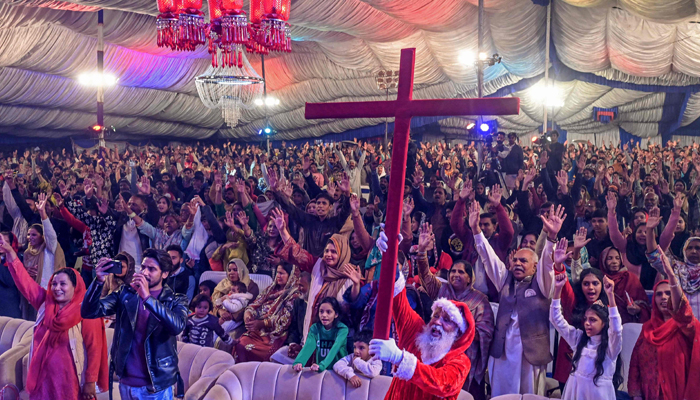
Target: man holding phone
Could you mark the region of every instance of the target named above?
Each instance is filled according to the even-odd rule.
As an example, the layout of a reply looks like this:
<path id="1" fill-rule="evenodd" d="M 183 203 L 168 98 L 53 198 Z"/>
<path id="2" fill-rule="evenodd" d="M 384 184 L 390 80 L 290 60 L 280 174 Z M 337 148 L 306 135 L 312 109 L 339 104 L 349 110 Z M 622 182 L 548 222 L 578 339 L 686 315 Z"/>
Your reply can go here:
<path id="1" fill-rule="evenodd" d="M 164 282 L 173 270 L 172 258 L 166 251 L 153 249 L 144 250 L 141 272 L 134 275 L 130 285 L 124 285 L 118 290 L 101 299 L 100 295 L 106 278 L 114 266 L 111 259 L 101 259 L 96 268 L 96 278 L 88 289 L 81 307 L 82 318 L 93 319 L 116 314 L 115 331 L 111 354 L 110 368 L 120 379 L 119 387 L 121 398 L 127 400 L 147 398 L 157 400 L 168 400 L 173 398 L 172 386 L 177 383 L 179 397 L 184 394 L 184 388 L 179 374 L 176 338 L 185 328 L 188 313 L 186 296 L 175 294 Z"/>

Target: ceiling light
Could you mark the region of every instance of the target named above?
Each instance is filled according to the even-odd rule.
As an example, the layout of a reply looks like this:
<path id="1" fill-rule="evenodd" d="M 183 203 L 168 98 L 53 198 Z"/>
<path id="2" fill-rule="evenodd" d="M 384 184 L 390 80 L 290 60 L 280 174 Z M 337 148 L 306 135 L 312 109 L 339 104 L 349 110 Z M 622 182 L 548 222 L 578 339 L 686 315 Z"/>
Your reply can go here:
<path id="1" fill-rule="evenodd" d="M 114 75 L 107 73 L 100 74 L 97 72 L 86 72 L 78 75 L 78 80 L 80 84 L 85 86 L 94 87 L 100 86 L 107 87 L 113 86 L 117 83 L 117 79 Z"/>
<path id="2" fill-rule="evenodd" d="M 264 105 L 264 103 L 263 99 L 259 98 L 258 98 L 254 100 L 254 104 L 258 106 L 260 106 Z"/>
<path id="3" fill-rule="evenodd" d="M 487 53 L 483 52 L 479 53 L 479 60 L 483 61 L 487 60 L 488 56 Z"/>
<path id="4" fill-rule="evenodd" d="M 554 83 L 548 85 L 543 82 L 541 82 L 531 88 L 531 94 L 535 100 L 548 107 L 560 107 L 564 105 L 565 96 L 562 90 Z"/>
<path id="5" fill-rule="evenodd" d="M 474 52 L 473 52 L 469 50 L 463 50 L 458 53 L 458 61 L 460 64 L 467 65 L 473 64 L 476 61 Z"/>
<path id="6" fill-rule="evenodd" d="M 480 126 L 481 131 L 484 132 L 488 132 L 490 127 L 489 126 L 487 123 L 482 123 Z"/>
<path id="7" fill-rule="evenodd" d="M 467 130 L 470 130 L 474 128 L 476 124 L 474 123 L 476 122 L 470 122 L 466 127 Z"/>

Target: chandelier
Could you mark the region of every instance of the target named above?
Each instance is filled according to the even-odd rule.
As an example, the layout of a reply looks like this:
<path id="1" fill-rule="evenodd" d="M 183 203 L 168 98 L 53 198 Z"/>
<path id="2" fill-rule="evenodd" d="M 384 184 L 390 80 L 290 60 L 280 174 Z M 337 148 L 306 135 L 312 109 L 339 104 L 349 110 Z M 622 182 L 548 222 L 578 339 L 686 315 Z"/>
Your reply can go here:
<path id="1" fill-rule="evenodd" d="M 157 19 L 157 43 L 159 47 L 167 47 L 173 50 L 186 51 L 194 51 L 199 46 L 208 42 L 208 50 L 212 57 L 212 67 L 242 67 L 242 51 L 260 54 L 267 54 L 271 51 L 276 52 L 291 52 L 291 35 L 288 21 L 290 16 L 291 0 L 250 0 L 250 12 L 249 17 L 243 9 L 243 0 L 209 0 L 209 24 L 205 24 L 202 9 L 202 0 L 157 0 L 159 12 Z"/>
<path id="2" fill-rule="evenodd" d="M 213 66 L 208 68 L 203 75 L 198 76 L 195 81 L 200 99 L 207 108 L 214 109 L 218 108 L 222 110 L 222 116 L 229 127 L 234 127 L 238 124 L 243 109 L 250 109 L 255 107 L 255 101 L 261 99 L 263 92 L 263 85 L 264 81 L 251 66 L 246 58 L 241 54 L 238 60 L 242 66 L 229 66 L 218 68 Z"/>

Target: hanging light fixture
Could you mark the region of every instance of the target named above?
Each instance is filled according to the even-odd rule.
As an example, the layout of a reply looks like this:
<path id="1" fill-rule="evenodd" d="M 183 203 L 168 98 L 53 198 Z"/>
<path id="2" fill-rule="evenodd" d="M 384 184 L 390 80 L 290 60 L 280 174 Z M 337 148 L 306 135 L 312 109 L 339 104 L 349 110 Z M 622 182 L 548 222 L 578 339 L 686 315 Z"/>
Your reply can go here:
<path id="1" fill-rule="evenodd" d="M 254 108 L 257 101 L 262 99 L 263 89 L 263 80 L 252 67 L 245 56 L 241 55 L 241 61 L 242 67 L 227 67 L 217 68 L 212 66 L 202 75 L 197 77 L 195 82 L 199 96 L 204 105 L 210 109 L 221 108 L 222 116 L 228 126 L 235 127 L 241 118 L 242 110 Z"/>
<path id="2" fill-rule="evenodd" d="M 248 20 L 245 11 L 242 10 L 243 6 L 243 0 L 222 0 L 222 7 L 223 15 L 221 19 L 222 33 L 221 41 L 225 44 L 246 44 L 249 40 Z"/>
<path id="3" fill-rule="evenodd" d="M 265 9 L 265 0 L 250 0 L 250 9 L 249 16 L 250 20 L 249 29 L 249 40 L 246 46 L 246 50 L 250 53 L 255 53 L 264 55 L 269 54 L 269 49 L 263 45 L 263 41 L 259 39 L 264 36 L 261 32 L 261 24 Z"/>
<path id="4" fill-rule="evenodd" d="M 178 17 L 178 35 L 177 50 L 194 51 L 198 45 L 203 45 L 206 41 L 206 28 L 202 11 L 201 13 L 202 4 L 202 0 L 181 0 Z"/>
<path id="5" fill-rule="evenodd" d="M 178 34 L 178 13 L 180 6 L 179 0 L 157 0 L 159 14 L 156 21 L 157 29 L 157 43 L 158 47 L 167 47 L 174 50 L 177 48 Z"/>
<path id="6" fill-rule="evenodd" d="M 236 67 L 241 68 L 243 65 L 243 53 L 244 45 L 242 44 L 227 42 L 224 39 L 225 34 L 224 23 L 225 13 L 224 0 L 209 0 L 209 12 L 210 16 L 209 33 L 209 41 L 208 52 L 211 54 L 213 67 Z"/>
<path id="7" fill-rule="evenodd" d="M 290 16 L 291 0 L 264 0 L 264 12 L 262 16 L 258 41 L 263 45 L 272 51 L 291 52 L 291 37 L 288 21 Z"/>

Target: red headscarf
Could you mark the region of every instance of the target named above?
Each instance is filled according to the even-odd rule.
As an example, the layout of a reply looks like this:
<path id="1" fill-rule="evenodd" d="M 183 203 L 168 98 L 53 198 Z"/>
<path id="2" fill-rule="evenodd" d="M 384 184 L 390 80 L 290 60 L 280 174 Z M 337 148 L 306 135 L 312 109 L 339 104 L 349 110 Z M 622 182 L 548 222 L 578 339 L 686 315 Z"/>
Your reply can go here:
<path id="1" fill-rule="evenodd" d="M 83 321 L 80 310 L 86 291 L 85 285 L 79 273 L 74 270 L 76 277 L 76 283 L 73 297 L 68 304 L 61 309 L 52 290 L 46 290 L 46 296 L 44 302 L 45 314 L 41 324 L 47 331 L 34 348 L 29 368 L 27 380 L 27 389 L 30 393 L 36 389 L 39 382 L 40 372 L 45 368 L 50 368 L 51 359 L 50 355 L 58 344 L 68 342 L 60 339 L 67 337 L 70 329 Z M 84 337 L 91 333 L 91 337 L 101 341 L 100 346 L 101 360 L 99 374 L 96 384 L 102 390 L 108 389 L 109 382 L 107 356 L 107 348 L 104 324 L 100 318 L 99 324 L 91 323 L 84 323 L 82 327 Z M 91 329 L 101 329 L 101 332 L 85 332 Z M 51 283 L 59 271 L 51 276 Z"/>
<path id="2" fill-rule="evenodd" d="M 671 400 L 696 398 L 700 392 L 700 322 L 694 317 L 686 299 L 683 299 L 678 313 L 684 315 L 664 321 L 663 316 L 655 301 L 652 301 L 652 310 L 651 319 L 642 325 L 642 334 L 645 340 L 657 348 L 658 371 L 659 375 L 658 381 L 661 387 L 663 398 Z M 677 319 L 687 319 L 688 317 L 692 318 L 690 324 L 684 325 Z M 654 294 L 660 284 L 668 284 L 668 280 L 663 280 L 654 285 Z M 689 332 L 694 337 L 688 337 Z"/>

